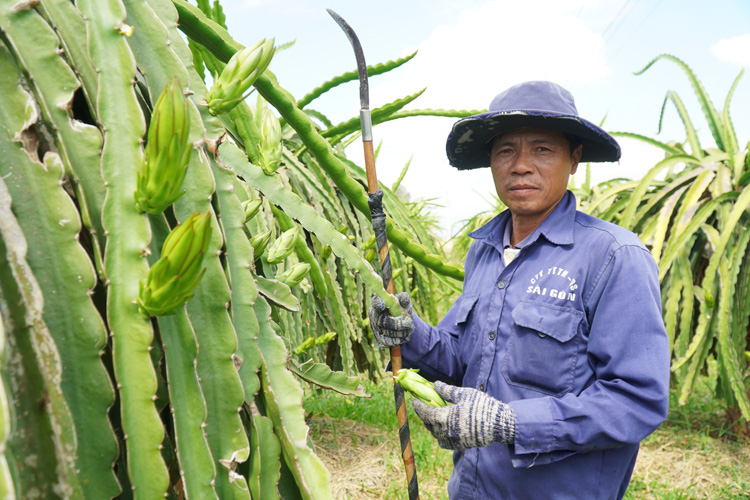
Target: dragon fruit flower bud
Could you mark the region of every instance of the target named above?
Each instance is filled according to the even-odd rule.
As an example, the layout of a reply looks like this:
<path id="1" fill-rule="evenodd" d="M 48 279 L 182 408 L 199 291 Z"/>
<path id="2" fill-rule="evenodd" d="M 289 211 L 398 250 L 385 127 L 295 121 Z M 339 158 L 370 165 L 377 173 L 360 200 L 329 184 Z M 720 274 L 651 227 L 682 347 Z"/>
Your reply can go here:
<path id="1" fill-rule="evenodd" d="M 245 216 L 245 221 L 246 223 L 254 217 L 258 212 L 262 204 L 262 200 L 257 199 L 255 200 L 249 200 L 242 203 L 243 208 Z"/>
<path id="2" fill-rule="evenodd" d="M 145 284 L 141 281 L 138 301 L 139 311 L 146 317 L 172 314 L 192 297 L 192 292 L 198 284 L 205 270 L 202 265 L 211 238 L 211 219 L 210 212 L 194 213 L 180 225 L 173 229 L 164 242 L 159 260 L 151 267 Z"/>
<path id="3" fill-rule="evenodd" d="M 435 407 L 446 406 L 446 403 L 435 390 L 433 384 L 418 374 L 418 369 L 400 369 L 394 378 L 395 382 L 400 384 L 402 388 L 428 405 Z"/>
<path id="4" fill-rule="evenodd" d="M 269 249 L 267 257 L 268 264 L 276 264 L 281 262 L 289 256 L 293 252 L 300 230 L 299 226 L 295 225 L 294 227 L 284 232 L 272 245 Z"/>
<path id="5" fill-rule="evenodd" d="M 155 104 L 148 130 L 144 159 L 137 175 L 137 188 L 134 194 L 136 206 L 139 211 L 155 214 L 160 214 L 184 194 L 185 190 L 181 189 L 193 147 L 189 140 L 190 119 L 189 114 L 189 104 L 176 77 L 166 86 Z"/>
<path id="6" fill-rule="evenodd" d="M 256 260 L 260 257 L 270 241 L 272 234 L 271 230 L 255 235 L 250 241 L 251 246 L 253 247 L 254 255 Z"/>
<path id="7" fill-rule="evenodd" d="M 256 107 L 253 111 L 260 138 L 258 149 L 260 166 L 266 174 L 271 175 L 279 168 L 282 154 L 281 128 L 279 120 L 273 112 L 268 107 L 262 96 L 258 96 Z"/>
<path id="8" fill-rule="evenodd" d="M 337 336 L 337 332 L 333 331 L 324 334 L 320 336 L 315 338 L 315 345 L 323 345 L 328 343 L 335 339 Z"/>
<path id="9" fill-rule="evenodd" d="M 300 262 L 291 267 L 280 275 L 275 278 L 291 288 L 299 284 L 309 272 L 311 267 L 309 263 Z"/>
<path id="10" fill-rule="evenodd" d="M 260 75 L 266 70 L 274 54 L 274 38 L 264 39 L 237 52 L 231 57 L 224 69 L 216 79 L 207 97 L 210 114 L 216 115 L 229 111 L 246 97 L 245 93 Z"/>

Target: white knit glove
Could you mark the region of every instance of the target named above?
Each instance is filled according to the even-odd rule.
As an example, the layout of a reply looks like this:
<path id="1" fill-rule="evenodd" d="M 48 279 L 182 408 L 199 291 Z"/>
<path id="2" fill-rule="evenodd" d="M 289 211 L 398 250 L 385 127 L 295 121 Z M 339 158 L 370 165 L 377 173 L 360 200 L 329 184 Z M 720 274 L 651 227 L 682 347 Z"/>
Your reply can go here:
<path id="1" fill-rule="evenodd" d="M 414 330 L 414 324 L 411 315 L 413 310 L 409 295 L 407 292 L 402 292 L 395 295 L 406 315 L 393 317 L 386 308 L 384 300 L 377 296 L 373 296 L 368 314 L 370 322 L 370 327 L 373 333 L 374 338 L 380 347 L 395 347 L 408 342 Z"/>
<path id="2" fill-rule="evenodd" d="M 476 389 L 456 387 L 437 381 L 434 385 L 435 389 L 448 405 L 443 407 L 432 407 L 415 398 L 412 404 L 417 415 L 423 420 L 426 427 L 438 441 L 442 448 L 454 450 L 464 450 L 470 448 L 483 447 L 493 442 L 513 443 L 515 434 L 515 414 L 510 406 Z"/>

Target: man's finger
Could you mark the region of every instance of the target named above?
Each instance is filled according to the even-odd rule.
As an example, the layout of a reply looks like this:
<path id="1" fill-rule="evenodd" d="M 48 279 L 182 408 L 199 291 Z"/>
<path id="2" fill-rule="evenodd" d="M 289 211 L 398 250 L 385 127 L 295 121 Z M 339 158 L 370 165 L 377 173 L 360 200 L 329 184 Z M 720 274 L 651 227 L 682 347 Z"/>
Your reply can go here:
<path id="1" fill-rule="evenodd" d="M 416 414 L 426 423 L 434 421 L 434 410 L 437 408 L 428 405 L 415 397 L 412 401 L 412 405 Z"/>
<path id="2" fill-rule="evenodd" d="M 408 311 L 408 309 L 411 305 L 410 295 L 406 292 L 399 292 L 396 296 L 397 300 L 398 300 L 401 307 L 406 311 Z"/>
<path id="3" fill-rule="evenodd" d="M 437 393 L 448 403 L 457 403 L 457 402 L 461 388 L 451 385 L 445 383 L 441 381 L 436 381 L 434 384 L 434 388 Z"/>
<path id="4" fill-rule="evenodd" d="M 413 322 L 410 316 L 396 316 L 384 315 L 380 317 L 379 326 L 385 330 L 396 331 L 404 331 L 409 330 L 413 328 Z"/>
<path id="5" fill-rule="evenodd" d="M 381 311 L 385 310 L 385 304 L 383 300 L 383 299 L 376 295 L 373 295 L 371 301 L 371 307 L 377 310 L 377 311 Z"/>

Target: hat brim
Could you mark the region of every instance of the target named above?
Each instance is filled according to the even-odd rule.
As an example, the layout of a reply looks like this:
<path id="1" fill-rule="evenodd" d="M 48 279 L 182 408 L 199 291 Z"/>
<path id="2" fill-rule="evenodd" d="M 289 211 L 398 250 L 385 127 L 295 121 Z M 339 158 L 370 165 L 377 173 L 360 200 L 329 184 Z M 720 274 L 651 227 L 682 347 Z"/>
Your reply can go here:
<path id="1" fill-rule="evenodd" d="M 576 116 L 552 114 L 547 112 L 518 111 L 520 112 L 487 112 L 462 119 L 455 123 L 446 143 L 447 156 L 451 165 L 460 170 L 481 168 L 490 166 L 490 150 L 489 141 L 499 134 L 518 128 L 538 128 L 554 130 L 580 137 L 583 146 L 581 162 L 614 162 L 619 160 L 621 155 L 620 146 L 612 136 L 599 127 L 588 121 Z"/>

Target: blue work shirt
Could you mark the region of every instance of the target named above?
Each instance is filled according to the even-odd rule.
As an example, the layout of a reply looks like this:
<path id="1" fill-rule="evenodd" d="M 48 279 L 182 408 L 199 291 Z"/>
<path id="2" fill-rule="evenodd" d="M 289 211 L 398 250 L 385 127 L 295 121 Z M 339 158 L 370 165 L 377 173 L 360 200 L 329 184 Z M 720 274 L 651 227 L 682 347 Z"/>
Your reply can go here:
<path id="1" fill-rule="evenodd" d="M 649 251 L 634 234 L 622 228 L 577 211 L 574 194 L 567 192 L 551 214 L 525 239 L 518 255 L 506 266 L 502 258 L 504 233 L 512 218 L 507 210 L 473 233 L 475 240 L 466 257 L 463 292 L 439 324 L 431 327 L 414 315 L 415 331 L 410 341 L 402 346 L 403 366 L 419 368 L 422 375 L 455 385 L 476 388 L 510 405 L 516 414 L 515 444 L 492 443 L 485 447 L 454 452 L 454 470 L 447 488 L 451 499 L 618 499 L 624 495 L 635 463 L 640 441 L 663 423 L 668 411 L 669 345 L 662 317 L 657 267 Z"/>

